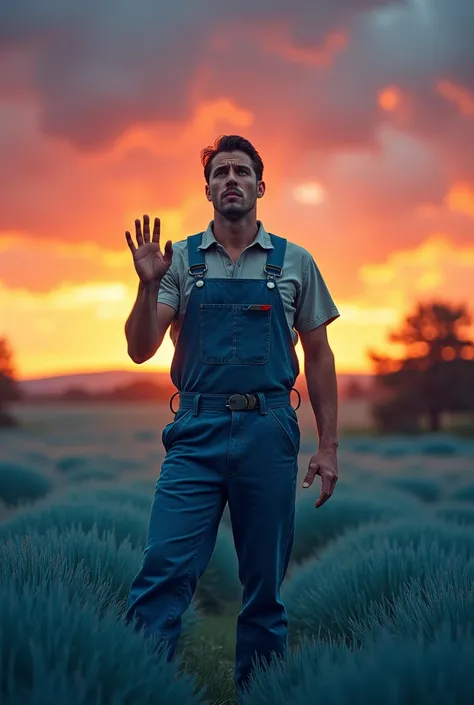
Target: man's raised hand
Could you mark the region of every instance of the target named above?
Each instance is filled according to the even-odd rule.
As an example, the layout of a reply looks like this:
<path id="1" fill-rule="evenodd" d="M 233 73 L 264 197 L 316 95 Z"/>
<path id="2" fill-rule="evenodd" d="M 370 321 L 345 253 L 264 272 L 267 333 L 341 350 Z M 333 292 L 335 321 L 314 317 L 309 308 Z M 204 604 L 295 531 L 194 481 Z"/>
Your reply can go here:
<path id="1" fill-rule="evenodd" d="M 164 253 L 160 251 L 160 219 L 155 217 L 152 240 L 150 242 L 150 224 L 148 215 L 144 215 L 143 220 L 143 235 L 141 229 L 141 223 L 139 219 L 135 220 L 136 239 L 138 247 L 135 246 L 129 231 L 125 233 L 126 239 L 133 256 L 134 265 L 137 273 L 142 283 L 150 283 L 155 280 L 161 280 L 169 269 L 172 261 L 173 252 L 172 243 L 170 240 L 166 242 Z"/>

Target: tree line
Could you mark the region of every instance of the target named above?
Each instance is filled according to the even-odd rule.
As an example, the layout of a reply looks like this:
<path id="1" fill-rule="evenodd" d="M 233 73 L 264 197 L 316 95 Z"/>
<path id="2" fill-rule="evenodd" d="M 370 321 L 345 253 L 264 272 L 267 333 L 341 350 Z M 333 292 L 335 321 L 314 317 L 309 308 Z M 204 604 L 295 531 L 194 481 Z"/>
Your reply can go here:
<path id="1" fill-rule="evenodd" d="M 474 411 L 474 343 L 469 334 L 472 318 L 465 304 L 457 306 L 438 301 L 419 303 L 413 312 L 407 316 L 399 329 L 390 333 L 388 341 L 401 347 L 401 353 L 398 357 L 378 354 L 370 349 L 369 354 L 373 367 L 376 398 L 372 408 L 372 414 L 376 428 L 382 432 L 416 432 L 422 430 L 437 432 L 442 430 L 442 418 L 445 413 L 466 413 Z"/>
<path id="2" fill-rule="evenodd" d="M 377 433 L 408 433 L 424 431 L 437 432 L 441 430 L 444 413 L 474 413 L 474 342 L 469 331 L 472 324 L 472 318 L 465 304 L 455 305 L 437 300 L 426 303 L 418 303 L 412 312 L 407 315 L 399 328 L 389 333 L 388 342 L 399 347 L 400 355 L 382 355 L 373 350 L 368 351 L 373 373 L 373 383 L 370 399 L 372 419 Z M 105 393 L 89 393 L 81 389 L 69 389 L 61 396 L 62 400 L 72 402 L 99 400 L 130 401 L 140 399 L 154 401 L 167 401 L 175 390 L 171 383 L 167 385 L 138 381 Z M 0 426 L 15 426 L 17 422 L 9 410 L 11 403 L 23 399 L 16 376 L 13 361 L 13 354 L 6 338 L 0 338 Z M 350 393 L 357 396 L 355 386 Z"/>

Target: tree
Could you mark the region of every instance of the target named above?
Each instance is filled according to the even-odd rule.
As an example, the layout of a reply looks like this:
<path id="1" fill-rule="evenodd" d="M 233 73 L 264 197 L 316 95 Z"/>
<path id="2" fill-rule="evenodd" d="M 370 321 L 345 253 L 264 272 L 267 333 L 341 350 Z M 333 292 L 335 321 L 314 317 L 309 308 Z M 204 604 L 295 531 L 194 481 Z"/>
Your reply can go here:
<path id="1" fill-rule="evenodd" d="M 367 391 L 364 386 L 360 381 L 355 378 L 350 378 L 343 392 L 345 399 L 350 400 L 356 400 L 365 399 L 367 396 Z"/>
<path id="2" fill-rule="evenodd" d="M 413 314 L 407 316 L 400 329 L 389 334 L 389 341 L 404 347 L 404 355 L 399 359 L 379 355 L 372 351 L 368 351 L 376 376 L 375 383 L 378 399 L 373 408 L 374 417 L 379 428 L 383 430 L 407 430 L 407 426 L 417 430 L 423 417 L 427 419 L 429 430 L 435 432 L 440 430 L 442 412 L 453 412 L 474 410 L 474 343 L 468 336 L 466 330 L 473 322 L 465 305 L 457 306 L 437 301 L 423 304 L 419 302 Z"/>
<path id="3" fill-rule="evenodd" d="M 7 405 L 12 402 L 21 399 L 21 395 L 18 383 L 15 378 L 15 370 L 13 364 L 13 355 L 6 339 L 0 337 L 0 426 L 13 426 L 17 425 L 15 420 L 7 411 Z"/>

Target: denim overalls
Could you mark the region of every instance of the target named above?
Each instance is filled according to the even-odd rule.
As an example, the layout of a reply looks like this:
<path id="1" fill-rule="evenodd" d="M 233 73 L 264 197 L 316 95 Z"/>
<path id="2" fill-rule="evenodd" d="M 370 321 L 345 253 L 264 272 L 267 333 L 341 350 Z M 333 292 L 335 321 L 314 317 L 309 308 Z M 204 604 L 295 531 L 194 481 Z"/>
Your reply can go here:
<path id="1" fill-rule="evenodd" d="M 181 616 L 191 602 L 198 581 L 212 554 L 223 510 L 228 502 L 243 589 L 242 608 L 237 620 L 235 678 L 238 693 L 250 674 L 254 657 L 269 659 L 273 651 L 281 655 L 287 641 L 287 615 L 280 598 L 280 587 L 286 572 L 293 541 L 295 500 L 300 432 L 297 416 L 290 401 L 290 392 L 299 373 L 299 365 L 276 279 L 281 274 L 287 240 L 271 234 L 272 245 L 264 268 L 266 279 L 206 278 L 205 250 L 199 249 L 202 233 L 188 237 L 189 275 L 195 278 L 171 366 L 171 378 L 179 392 L 180 404 L 173 421 L 164 427 L 162 440 L 166 453 L 156 485 L 141 568 L 130 588 L 127 615 L 146 634 L 160 634 L 169 645 L 169 660 L 173 657 L 181 630 Z"/>

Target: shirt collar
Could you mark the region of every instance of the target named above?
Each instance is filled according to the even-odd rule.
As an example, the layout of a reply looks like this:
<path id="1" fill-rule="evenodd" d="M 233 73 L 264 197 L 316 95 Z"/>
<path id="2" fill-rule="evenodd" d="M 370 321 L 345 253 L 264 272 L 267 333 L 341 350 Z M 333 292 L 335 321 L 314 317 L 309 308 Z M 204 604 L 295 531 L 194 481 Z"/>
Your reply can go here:
<path id="1" fill-rule="evenodd" d="M 269 234 L 265 229 L 261 221 L 257 220 L 257 223 L 259 227 L 255 240 L 250 246 L 258 244 L 263 248 L 269 250 L 274 248 Z M 215 221 L 211 220 L 206 230 L 203 234 L 201 244 L 197 249 L 207 249 L 212 245 L 217 243 L 212 228 Z"/>

